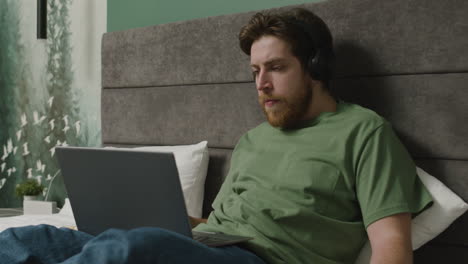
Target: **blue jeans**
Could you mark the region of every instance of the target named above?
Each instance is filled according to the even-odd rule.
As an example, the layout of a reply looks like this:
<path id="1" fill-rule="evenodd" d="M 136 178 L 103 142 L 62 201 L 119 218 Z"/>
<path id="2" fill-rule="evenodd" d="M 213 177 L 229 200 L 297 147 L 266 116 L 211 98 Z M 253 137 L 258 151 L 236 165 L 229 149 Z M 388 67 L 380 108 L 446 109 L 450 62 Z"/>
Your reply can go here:
<path id="1" fill-rule="evenodd" d="M 181 263 L 232 264 L 244 263 L 249 264 L 266 264 L 260 258 L 248 251 L 236 246 L 231 246 L 216 248 L 206 246 L 182 235 L 159 228 L 139 228 L 127 231 L 114 229 L 110 229 L 95 237 L 85 233 L 64 228 L 59 229 L 48 225 L 41 225 L 7 229 L 0 233 L 0 263 L 17 264 L 21 263 L 28 264 L 76 264 L 80 263 L 87 264 L 125 264 L 150 264 L 166 263 L 177 264 Z"/>

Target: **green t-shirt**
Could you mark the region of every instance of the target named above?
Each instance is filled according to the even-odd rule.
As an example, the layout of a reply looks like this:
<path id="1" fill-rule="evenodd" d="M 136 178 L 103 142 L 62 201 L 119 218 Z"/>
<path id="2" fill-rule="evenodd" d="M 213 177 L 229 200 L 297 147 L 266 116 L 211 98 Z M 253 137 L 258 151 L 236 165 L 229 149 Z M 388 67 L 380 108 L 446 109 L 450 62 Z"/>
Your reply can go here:
<path id="1" fill-rule="evenodd" d="M 245 134 L 239 141 L 232 155 L 230 171 L 213 205 L 214 211 L 210 214 L 207 224 L 198 225 L 195 230 L 250 236 L 255 238 L 243 245 L 269 263 L 307 263 L 320 264 L 353 263 L 367 238 L 366 227 L 376 220 L 396 213 L 407 212 L 418 213 L 431 203 L 431 197 L 417 176 L 414 163 L 407 151 L 398 139 L 388 122 L 371 110 L 352 104 L 340 101 L 335 112 L 325 112 L 294 130 L 283 130 L 264 123 Z"/>

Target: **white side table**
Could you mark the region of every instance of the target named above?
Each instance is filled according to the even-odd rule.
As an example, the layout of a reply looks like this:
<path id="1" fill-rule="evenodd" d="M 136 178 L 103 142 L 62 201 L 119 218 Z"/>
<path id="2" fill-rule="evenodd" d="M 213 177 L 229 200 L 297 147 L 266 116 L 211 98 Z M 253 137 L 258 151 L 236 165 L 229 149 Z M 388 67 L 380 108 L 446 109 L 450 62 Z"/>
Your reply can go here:
<path id="1" fill-rule="evenodd" d="M 21 208 L 0 208 L 0 217 L 7 217 L 14 216 L 23 215 L 23 209 Z"/>

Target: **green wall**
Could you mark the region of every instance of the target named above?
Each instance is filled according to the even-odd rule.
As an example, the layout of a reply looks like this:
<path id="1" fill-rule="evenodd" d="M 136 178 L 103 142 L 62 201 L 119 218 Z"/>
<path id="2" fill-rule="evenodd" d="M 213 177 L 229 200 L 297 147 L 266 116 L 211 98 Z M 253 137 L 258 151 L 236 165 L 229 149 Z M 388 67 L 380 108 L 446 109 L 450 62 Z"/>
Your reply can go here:
<path id="1" fill-rule="evenodd" d="M 212 16 L 242 12 L 304 3 L 321 1 L 319 0 L 228 0 L 135 0 L 131 1 L 125 0 L 108 0 L 107 5 L 107 28 L 108 32 L 152 25 Z"/>

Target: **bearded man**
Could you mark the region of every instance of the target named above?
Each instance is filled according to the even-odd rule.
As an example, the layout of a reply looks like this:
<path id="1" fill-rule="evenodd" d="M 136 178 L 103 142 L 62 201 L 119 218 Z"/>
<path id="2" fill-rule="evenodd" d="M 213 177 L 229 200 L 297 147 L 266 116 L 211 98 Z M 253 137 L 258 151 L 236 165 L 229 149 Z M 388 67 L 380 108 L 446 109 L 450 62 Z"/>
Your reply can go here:
<path id="1" fill-rule="evenodd" d="M 283 13 L 257 13 L 239 33 L 240 47 L 249 57 L 259 102 L 268 120 L 241 137 L 233 152 L 230 171 L 213 205 L 213 210 L 208 219 L 190 218 L 195 231 L 219 232 L 255 238 L 237 246 L 211 248 L 182 235 L 158 228 L 140 228 L 132 230 L 109 230 L 96 237 L 70 230 L 57 229 L 47 226 L 12 229 L 0 233 L 0 263 L 145 263 L 280 264 L 326 264 L 353 263 L 368 237 L 373 251 L 371 263 L 401 264 L 412 263 L 411 236 L 411 216 L 421 211 L 431 203 L 431 198 L 417 176 L 414 163 L 386 120 L 371 110 L 337 99 L 329 89 L 333 57 L 332 37 L 327 26 L 319 17 L 305 9 L 296 9 Z"/>
<path id="2" fill-rule="evenodd" d="M 230 171 L 213 205 L 214 210 L 206 221 L 193 219 L 194 224 L 200 223 L 195 230 L 254 236 L 252 240 L 243 246 L 269 263 L 303 263 L 324 264 L 353 263 L 368 237 L 373 251 L 371 263 L 412 263 L 411 230 L 411 216 L 427 207 L 431 202 L 431 198 L 417 176 L 414 163 L 386 120 L 371 110 L 337 99 L 330 90 L 329 81 L 331 77 L 334 56 L 331 32 L 321 18 L 306 9 L 295 9 L 284 13 L 271 14 L 257 13 L 239 33 L 240 48 L 249 56 L 259 101 L 268 121 L 251 130 L 240 139 L 232 155 Z"/>

